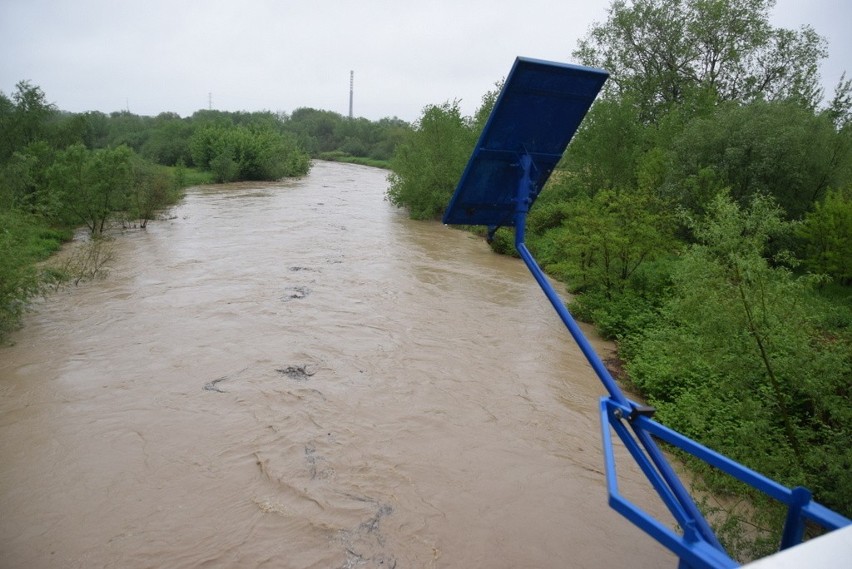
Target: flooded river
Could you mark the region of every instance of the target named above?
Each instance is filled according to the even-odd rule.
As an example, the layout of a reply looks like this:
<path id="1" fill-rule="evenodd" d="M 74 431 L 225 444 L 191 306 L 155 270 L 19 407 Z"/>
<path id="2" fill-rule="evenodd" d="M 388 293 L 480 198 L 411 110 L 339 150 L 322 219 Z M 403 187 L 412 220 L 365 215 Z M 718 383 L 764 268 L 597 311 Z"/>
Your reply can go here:
<path id="1" fill-rule="evenodd" d="M 385 171 L 319 161 L 305 179 L 277 184 L 244 184 L 191 189 L 169 219 L 117 237 L 109 277 L 62 290 L 40 303 L 0 353 L 0 568 L 268 567 L 273 568 L 511 568 L 676 567 L 676 559 L 607 507 L 596 408 L 602 389 L 521 261 L 492 254 L 481 239 L 436 223 L 414 222 L 384 201 Z M 623 491 L 653 511 L 659 511 L 635 470 L 624 468 Z"/>

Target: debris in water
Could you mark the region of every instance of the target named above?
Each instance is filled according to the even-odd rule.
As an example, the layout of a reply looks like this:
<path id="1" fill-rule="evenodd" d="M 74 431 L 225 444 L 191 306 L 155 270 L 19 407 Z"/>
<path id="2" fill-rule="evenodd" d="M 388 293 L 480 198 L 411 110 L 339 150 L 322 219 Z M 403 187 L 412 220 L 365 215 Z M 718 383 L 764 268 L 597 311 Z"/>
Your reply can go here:
<path id="1" fill-rule="evenodd" d="M 226 391 L 220 388 L 217 384 L 224 381 L 228 379 L 227 375 L 206 383 L 203 387 L 203 389 L 209 391 L 214 391 L 220 393 L 227 393 Z"/>
<path id="2" fill-rule="evenodd" d="M 228 392 L 221 388 L 218 384 L 227 380 L 232 379 L 246 371 L 247 367 L 242 369 L 235 373 L 229 374 L 224 375 L 205 384 L 203 387 L 204 390 L 217 392 L 220 393 L 226 393 Z"/>
<path id="3" fill-rule="evenodd" d="M 317 372 L 313 371 L 308 371 L 306 364 L 301 366 L 289 366 L 285 368 L 276 369 L 277 372 L 290 378 L 296 381 L 306 381 Z"/>
<path id="4" fill-rule="evenodd" d="M 306 287 L 302 286 L 292 286 L 284 288 L 285 294 L 282 300 L 285 302 L 296 299 L 303 299 L 310 294 L 311 290 Z"/>

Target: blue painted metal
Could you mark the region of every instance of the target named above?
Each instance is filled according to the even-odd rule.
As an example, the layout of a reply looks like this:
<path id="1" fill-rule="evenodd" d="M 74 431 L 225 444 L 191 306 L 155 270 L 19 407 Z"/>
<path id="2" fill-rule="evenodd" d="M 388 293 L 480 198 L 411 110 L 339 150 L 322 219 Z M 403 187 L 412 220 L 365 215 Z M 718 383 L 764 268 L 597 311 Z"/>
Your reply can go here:
<path id="1" fill-rule="evenodd" d="M 579 66 L 548 62 L 527 58 L 517 58 L 507 78 L 444 216 L 444 223 L 492 226 L 512 226 L 515 211 L 517 168 L 520 157 L 526 155 L 533 161 L 528 174 L 530 181 L 528 206 L 533 203 L 608 76 L 605 71 Z"/>
<path id="2" fill-rule="evenodd" d="M 725 569 L 739 566 L 724 550 L 703 515 L 656 443 L 656 438 L 687 452 L 786 505 L 788 513 L 780 547 L 784 549 L 801 542 L 806 520 L 832 530 L 851 525 L 852 521 L 814 502 L 805 488 L 789 489 L 730 459 L 711 450 L 652 420 L 653 411 L 627 399 L 524 244 L 527 213 L 553 170 L 607 77 L 603 70 L 522 58 L 517 58 L 444 216 L 445 224 L 486 225 L 492 233 L 498 226 L 514 226 L 516 249 L 609 394 L 601 400 L 600 408 L 609 505 L 677 555 L 683 568 Z M 627 500 L 619 493 L 611 432 L 616 433 L 668 509 L 681 532 L 676 532 Z"/>

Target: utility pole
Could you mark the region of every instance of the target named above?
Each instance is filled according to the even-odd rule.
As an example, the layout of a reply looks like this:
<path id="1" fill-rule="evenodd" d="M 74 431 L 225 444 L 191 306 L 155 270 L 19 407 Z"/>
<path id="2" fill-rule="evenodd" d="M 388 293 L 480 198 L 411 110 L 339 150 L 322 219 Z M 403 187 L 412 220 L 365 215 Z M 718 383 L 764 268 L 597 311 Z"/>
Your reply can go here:
<path id="1" fill-rule="evenodd" d="M 349 119 L 353 119 L 353 109 L 354 87 L 354 70 L 350 70 L 350 85 L 349 108 Z"/>
<path id="2" fill-rule="evenodd" d="M 212 112 L 212 102 L 213 104 L 212 95 L 212 91 L 210 92 L 208 92 L 208 110 L 211 110 Z"/>

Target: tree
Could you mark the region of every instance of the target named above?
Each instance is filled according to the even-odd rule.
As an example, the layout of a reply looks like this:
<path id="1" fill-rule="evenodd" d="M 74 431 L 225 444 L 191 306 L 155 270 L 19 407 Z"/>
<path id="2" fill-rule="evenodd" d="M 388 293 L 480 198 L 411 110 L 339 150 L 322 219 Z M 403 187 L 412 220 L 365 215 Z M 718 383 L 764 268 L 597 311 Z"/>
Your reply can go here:
<path id="1" fill-rule="evenodd" d="M 432 219 L 440 216 L 447 204 L 467 162 L 478 134 L 472 126 L 471 120 L 461 115 L 458 101 L 427 106 L 413 130 L 399 146 L 391 162 L 391 173 L 388 177 L 390 183 L 387 193 L 389 201 L 396 206 L 408 208 L 410 216 L 415 219 Z"/>
<path id="2" fill-rule="evenodd" d="M 297 176 L 306 174 L 311 166 L 309 156 L 301 150 L 292 135 L 275 131 L 271 126 L 263 124 L 251 124 L 247 126 L 241 125 L 207 125 L 196 131 L 190 140 L 189 146 L 194 163 L 198 166 L 212 171 L 219 182 L 227 182 L 237 180 L 276 180 L 286 176 Z"/>
<path id="3" fill-rule="evenodd" d="M 852 147 L 844 135 L 836 130 L 829 116 L 814 113 L 792 102 L 767 102 L 760 101 L 745 105 L 730 103 L 719 107 L 710 117 L 691 120 L 671 147 L 671 167 L 664 191 L 694 212 L 703 211 L 706 199 L 713 195 L 712 186 L 729 188 L 731 197 L 745 207 L 756 194 L 773 195 L 790 219 L 799 219 L 824 197 L 827 188 L 840 186 L 846 181 L 847 165 L 852 157 Z M 708 179 L 712 177 L 711 192 L 703 197 L 694 191 Z"/>
<path id="4" fill-rule="evenodd" d="M 411 217 L 415 219 L 430 219 L 439 217 L 446 207 L 481 132 L 484 127 L 496 101 L 501 84 L 497 84 L 497 89 L 487 92 L 473 117 L 462 117 L 458 101 L 446 102 L 442 105 L 430 105 L 425 108 L 421 117 L 398 145 L 391 162 L 391 174 L 387 177 L 390 183 L 387 193 L 388 200 L 394 205 L 407 208 Z"/>
<path id="5" fill-rule="evenodd" d="M 48 168 L 53 161 L 55 153 L 48 143 L 42 140 L 30 144 L 19 151 L 14 152 L 10 159 L 0 169 L 0 205 L 42 215 L 48 218 L 54 217 L 57 212 L 57 204 L 52 201 L 47 190 L 48 184 L 46 174 Z"/>
<path id="6" fill-rule="evenodd" d="M 571 172 L 571 180 L 577 190 L 591 195 L 600 189 L 611 189 L 633 187 L 637 182 L 637 166 L 647 146 L 647 134 L 639 119 L 636 105 L 627 97 L 600 100 L 595 103 L 581 125 L 560 167 Z"/>
<path id="7" fill-rule="evenodd" d="M 615 0 L 610 7 L 607 22 L 593 26 L 574 54 L 583 64 L 601 67 L 611 72 L 609 92 L 619 95 L 630 94 L 639 106 L 642 120 L 655 123 L 665 110 L 708 92 L 722 100 L 749 102 L 760 99 L 777 100 L 793 98 L 812 108 L 820 101 L 818 64 L 826 55 L 825 40 L 807 26 L 798 31 L 771 28 L 767 17 L 775 0 Z"/>
<path id="8" fill-rule="evenodd" d="M 533 247 L 547 270 L 564 278 L 573 289 L 601 293 L 610 301 L 615 294 L 623 291 L 629 280 L 642 265 L 674 251 L 677 246 L 673 237 L 673 222 L 671 214 L 650 192 L 601 190 L 592 197 L 582 195 L 561 204 L 564 214 L 559 226 L 546 229 L 536 236 Z M 536 230 L 541 231 L 539 224 L 536 220 Z"/>
<path id="9" fill-rule="evenodd" d="M 183 120 L 179 116 L 168 113 L 162 113 L 156 117 L 150 133 L 141 150 L 141 154 L 153 162 L 164 165 L 173 166 L 182 160 L 186 162 L 191 160 L 189 144 L 193 131 L 190 121 Z"/>
<path id="10" fill-rule="evenodd" d="M 683 255 L 672 274 L 671 294 L 661 309 L 659 319 L 626 341 L 634 358 L 626 366 L 632 378 L 657 407 L 661 421 L 705 444 L 785 484 L 809 486 L 820 500 L 847 514 L 852 508 L 849 465 L 852 460 L 852 415 L 849 405 L 852 355 L 848 335 L 827 334 L 821 316 L 825 309 L 813 293 L 816 280 L 810 276 L 799 277 L 783 266 L 766 259 L 771 241 L 794 227 L 783 219 L 783 212 L 768 198 L 757 196 L 744 208 L 723 193 L 710 202 L 707 216 L 689 221 L 697 241 Z"/>
<path id="11" fill-rule="evenodd" d="M 0 340 L 4 339 L 5 335 L 19 325 L 21 316 L 25 309 L 28 299 L 38 294 L 42 289 L 43 281 L 35 263 L 43 260 L 50 254 L 58 250 L 61 245 L 61 241 L 69 237 L 62 232 L 54 230 L 41 223 L 37 216 L 14 209 L 0 208 Z"/>
<path id="12" fill-rule="evenodd" d="M 848 285 L 852 284 L 852 187 L 847 187 L 845 191 L 834 190 L 828 192 L 824 200 L 816 204 L 814 210 L 808 213 L 797 231 L 798 235 L 805 240 L 805 255 L 804 264 L 811 272 L 827 275 L 841 284 Z"/>
<path id="13" fill-rule="evenodd" d="M 340 148 L 343 140 L 340 135 L 339 126 L 344 121 L 344 117 L 337 113 L 309 108 L 299 108 L 292 113 L 285 125 L 286 130 L 294 133 L 300 146 L 313 156 Z"/>
<path id="14" fill-rule="evenodd" d="M 145 117 L 134 114 L 127 111 L 115 112 L 110 114 L 108 123 L 109 129 L 109 137 L 107 146 L 116 147 L 122 145 L 126 145 L 135 152 L 140 152 L 150 136 L 152 130 L 151 126 L 154 120 L 150 117 Z"/>
<path id="15" fill-rule="evenodd" d="M 142 229 L 146 229 L 148 221 L 152 219 L 157 211 L 169 204 L 171 200 L 170 192 L 173 186 L 173 182 L 170 176 L 161 169 L 141 160 L 134 160 L 132 171 L 132 185 L 129 192 L 129 204 L 131 216 L 139 220 L 139 224 Z"/>
<path id="16" fill-rule="evenodd" d="M 106 227 L 107 222 L 114 212 L 125 210 L 127 206 L 127 195 L 132 185 L 132 168 L 133 152 L 126 145 L 117 148 L 90 151 L 81 144 L 76 144 L 58 153 L 55 163 L 49 168 L 48 175 L 52 191 L 64 206 L 67 216 L 73 221 L 84 224 L 93 236 L 101 235 Z"/>
<path id="17" fill-rule="evenodd" d="M 0 164 L 9 159 L 15 151 L 23 150 L 27 145 L 45 138 L 46 126 L 48 121 L 56 112 L 55 106 L 47 102 L 45 94 L 40 87 L 32 85 L 29 81 L 21 81 L 16 84 L 16 90 L 10 99 L 0 93 L 0 131 L 3 135 L 0 139 Z"/>

